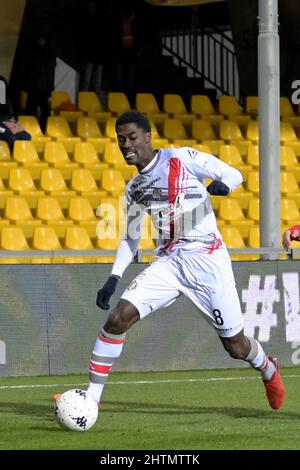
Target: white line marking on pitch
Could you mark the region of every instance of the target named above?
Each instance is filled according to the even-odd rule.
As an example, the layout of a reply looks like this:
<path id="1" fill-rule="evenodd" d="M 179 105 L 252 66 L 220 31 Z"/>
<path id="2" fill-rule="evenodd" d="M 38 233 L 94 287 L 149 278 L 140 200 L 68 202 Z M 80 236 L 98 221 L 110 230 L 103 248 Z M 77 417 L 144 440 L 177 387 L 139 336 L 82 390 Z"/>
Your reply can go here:
<path id="1" fill-rule="evenodd" d="M 246 376 L 244 377 L 221 377 L 186 379 L 175 379 L 151 380 L 129 381 L 124 381 L 108 382 L 107 385 L 128 385 L 151 384 L 176 383 L 185 382 L 203 382 L 224 381 L 247 380 L 256 380 L 261 378 L 258 376 Z M 62 387 L 75 386 L 77 387 L 82 386 L 86 386 L 87 382 L 83 383 L 66 383 L 46 384 L 24 385 L 8 385 L 0 386 L 0 389 L 13 389 L 36 388 L 41 388 Z M 300 378 L 300 375 L 283 375 L 284 379 L 289 378 Z"/>

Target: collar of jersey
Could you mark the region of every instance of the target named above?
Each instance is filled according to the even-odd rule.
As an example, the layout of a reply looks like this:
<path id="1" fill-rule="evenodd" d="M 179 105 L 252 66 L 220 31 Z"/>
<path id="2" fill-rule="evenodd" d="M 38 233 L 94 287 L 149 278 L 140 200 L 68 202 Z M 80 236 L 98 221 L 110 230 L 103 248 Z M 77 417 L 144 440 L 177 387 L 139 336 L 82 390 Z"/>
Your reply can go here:
<path id="1" fill-rule="evenodd" d="M 148 172 L 153 168 L 157 161 L 158 157 L 158 152 L 157 152 L 154 157 L 149 164 L 140 171 L 140 174 L 144 174 Z"/>

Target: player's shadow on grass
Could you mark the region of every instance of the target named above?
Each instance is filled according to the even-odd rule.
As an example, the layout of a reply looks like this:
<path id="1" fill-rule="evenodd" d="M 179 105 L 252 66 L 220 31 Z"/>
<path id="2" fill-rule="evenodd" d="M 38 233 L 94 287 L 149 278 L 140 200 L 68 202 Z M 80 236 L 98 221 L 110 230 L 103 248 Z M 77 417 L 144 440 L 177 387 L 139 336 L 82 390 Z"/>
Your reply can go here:
<path id="1" fill-rule="evenodd" d="M 163 403 L 157 404 L 138 402 L 105 401 L 102 406 L 100 412 L 115 413 L 132 413 L 170 415 L 186 415 L 223 414 L 230 417 L 237 418 L 265 418 L 276 417 L 300 420 L 300 413 L 290 412 L 284 412 L 284 410 L 280 410 L 280 412 L 275 412 L 270 409 L 263 410 L 255 408 L 227 407 L 209 407 L 176 405 Z"/>
<path id="2" fill-rule="evenodd" d="M 299 421 L 300 417 L 300 413 L 281 411 L 277 413 L 271 410 L 263 410 L 255 408 L 227 407 L 217 407 L 185 406 L 166 403 L 131 402 L 117 401 L 105 401 L 100 409 L 100 413 L 125 413 L 162 415 L 169 416 L 203 415 L 210 414 L 222 414 L 236 419 L 243 418 L 285 418 Z M 39 404 L 15 402 L 7 402 L 5 403 L 0 403 L 0 412 L 17 414 L 21 416 L 28 416 L 43 420 L 44 421 L 53 422 L 54 415 L 53 411 L 54 403 L 44 404 Z"/>

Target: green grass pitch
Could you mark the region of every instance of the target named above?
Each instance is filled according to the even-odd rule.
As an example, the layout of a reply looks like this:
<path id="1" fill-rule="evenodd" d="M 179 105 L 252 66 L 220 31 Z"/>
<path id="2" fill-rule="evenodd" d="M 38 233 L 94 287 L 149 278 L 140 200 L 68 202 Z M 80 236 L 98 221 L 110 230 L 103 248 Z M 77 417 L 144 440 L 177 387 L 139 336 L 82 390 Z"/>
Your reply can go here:
<path id="1" fill-rule="evenodd" d="M 87 432 L 74 432 L 62 430 L 54 420 L 52 395 L 73 388 L 86 388 L 87 376 L 17 377 L 0 377 L 0 450 L 7 450 L 154 450 L 255 450 L 266 449 L 300 450 L 300 368 L 282 368 L 282 374 L 287 390 L 287 399 L 282 409 L 276 412 L 271 409 L 267 402 L 263 385 L 258 375 L 250 369 L 230 370 L 219 370 L 140 373 L 112 373 L 104 391 L 99 417 L 95 426 Z"/>

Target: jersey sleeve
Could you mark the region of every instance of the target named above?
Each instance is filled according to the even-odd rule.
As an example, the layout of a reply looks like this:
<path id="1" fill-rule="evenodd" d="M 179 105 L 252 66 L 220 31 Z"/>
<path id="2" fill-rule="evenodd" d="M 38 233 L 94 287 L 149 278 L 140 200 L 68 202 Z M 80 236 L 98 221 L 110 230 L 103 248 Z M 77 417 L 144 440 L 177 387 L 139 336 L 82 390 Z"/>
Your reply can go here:
<path id="1" fill-rule="evenodd" d="M 231 192 L 241 184 L 243 180 L 242 174 L 236 169 L 212 155 L 203 152 L 199 152 L 195 149 L 187 148 L 187 152 L 183 153 L 183 161 L 187 164 L 190 171 L 199 179 L 209 178 L 211 179 L 220 181 L 227 185 Z"/>
<path id="2" fill-rule="evenodd" d="M 111 274 L 121 277 L 126 269 L 132 261 L 137 251 L 140 239 L 141 238 L 142 226 L 145 214 L 145 210 L 143 206 L 136 204 L 130 194 L 130 190 L 128 188 L 126 192 L 127 206 L 126 229 L 124 236 L 119 245 L 117 252 L 115 261 L 113 265 Z"/>

